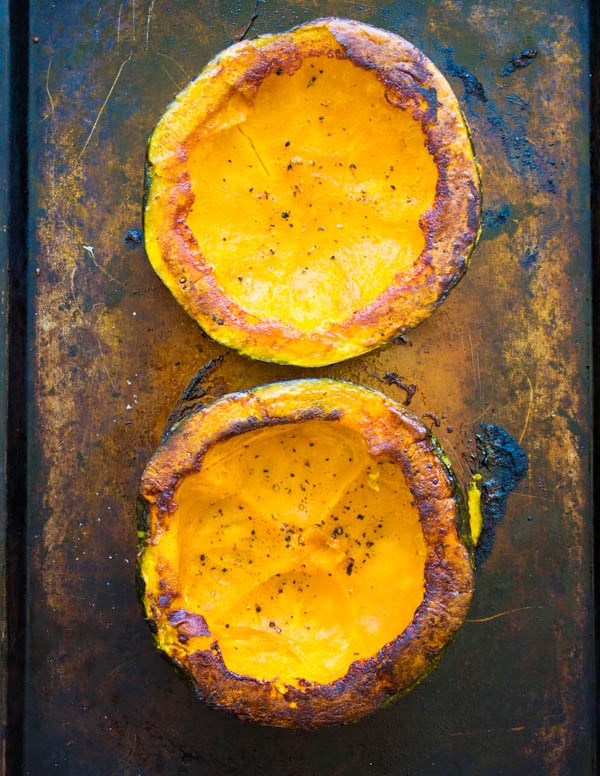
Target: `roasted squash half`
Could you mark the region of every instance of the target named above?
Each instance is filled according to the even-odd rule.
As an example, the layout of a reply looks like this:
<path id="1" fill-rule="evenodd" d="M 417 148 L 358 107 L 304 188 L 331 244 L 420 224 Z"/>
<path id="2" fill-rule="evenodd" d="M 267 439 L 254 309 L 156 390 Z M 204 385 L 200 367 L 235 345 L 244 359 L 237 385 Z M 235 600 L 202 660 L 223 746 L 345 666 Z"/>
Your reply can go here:
<path id="1" fill-rule="evenodd" d="M 237 43 L 216 57 L 171 104 L 152 134 L 148 150 L 145 215 L 145 245 L 154 269 L 190 315 L 216 340 L 257 359 L 308 366 L 324 365 L 362 354 L 411 328 L 429 316 L 464 272 L 480 228 L 480 180 L 467 126 L 451 87 L 432 62 L 420 51 L 401 37 L 357 22 L 330 18 L 318 20 L 287 32 Z"/>
<path id="2" fill-rule="evenodd" d="M 472 594 L 473 580 L 469 529 L 456 483 L 447 462 L 428 430 L 404 409 L 381 394 L 346 382 L 307 378 L 228 395 L 186 415 L 168 432 L 142 475 L 139 574 L 146 615 L 157 644 L 192 681 L 201 699 L 244 718 L 271 725 L 306 728 L 355 720 L 408 690 L 430 670 L 465 618 Z"/>

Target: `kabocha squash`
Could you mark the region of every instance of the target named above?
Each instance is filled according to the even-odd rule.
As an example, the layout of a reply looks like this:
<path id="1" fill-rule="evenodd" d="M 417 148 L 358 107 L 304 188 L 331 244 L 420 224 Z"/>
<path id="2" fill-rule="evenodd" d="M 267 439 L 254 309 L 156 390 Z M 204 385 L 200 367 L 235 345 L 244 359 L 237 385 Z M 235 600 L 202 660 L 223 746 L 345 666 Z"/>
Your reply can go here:
<path id="1" fill-rule="evenodd" d="M 176 97 L 153 132 L 148 149 L 145 215 L 145 247 L 155 270 L 188 313 L 216 340 L 256 359 L 308 366 L 329 364 L 367 352 L 426 319 L 464 272 L 480 227 L 480 183 L 468 129 L 457 100 L 444 77 L 422 52 L 400 37 L 358 22 L 331 18 L 318 20 L 287 32 L 237 43 L 210 62 L 200 76 Z"/>
<path id="2" fill-rule="evenodd" d="M 421 422 L 382 394 L 348 383 L 323 379 L 306 379 L 269 385 L 230 395 L 188 413 L 169 430 L 143 474 L 140 491 L 142 548 L 139 557 L 139 573 L 146 616 L 158 646 L 192 681 L 201 699 L 244 718 L 270 725 L 307 728 L 355 720 L 408 690 L 431 669 L 465 617 L 472 596 L 473 578 L 469 529 L 456 482 L 439 447 Z"/>

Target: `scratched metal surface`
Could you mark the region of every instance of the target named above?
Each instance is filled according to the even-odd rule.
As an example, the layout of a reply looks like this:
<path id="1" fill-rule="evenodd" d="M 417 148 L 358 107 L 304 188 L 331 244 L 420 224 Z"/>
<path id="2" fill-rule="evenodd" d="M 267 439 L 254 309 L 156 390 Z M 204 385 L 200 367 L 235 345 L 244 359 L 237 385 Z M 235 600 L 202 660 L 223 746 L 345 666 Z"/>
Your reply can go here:
<path id="1" fill-rule="evenodd" d="M 91 0 L 31 1 L 30 214 L 32 319 L 28 633 L 24 771 L 32 776 L 44 773 L 134 776 L 257 774 L 296 776 L 387 774 L 586 774 L 592 772 L 591 508 L 589 499 L 590 293 L 588 192 L 587 7 L 571 0 L 377 2 L 264 0 L 251 26 L 254 5 L 246 0 Z M 210 395 L 307 372 L 250 362 L 209 341 L 178 307 L 151 270 L 132 230 L 141 229 L 142 174 L 146 139 L 169 100 L 218 51 L 241 35 L 277 31 L 325 14 L 351 17 L 397 31 L 421 47 L 450 78 L 469 120 L 483 172 L 485 203 L 484 231 L 469 272 L 438 312 L 401 342 L 352 362 L 312 372 L 351 379 L 405 400 L 403 389 L 380 381 L 388 371 L 417 386 L 410 408 L 420 417 L 426 412 L 464 482 L 475 459 L 471 428 L 477 418 L 499 424 L 520 440 L 530 459 L 530 474 L 512 496 L 491 557 L 479 572 L 471 615 L 434 674 L 397 704 L 352 726 L 307 733 L 256 727 L 206 709 L 154 650 L 136 598 L 134 502 L 139 474 L 158 441 L 165 419 L 194 371 L 218 354 L 225 357 L 207 385 Z M 528 48 L 538 53 L 524 68 L 509 63 Z"/>

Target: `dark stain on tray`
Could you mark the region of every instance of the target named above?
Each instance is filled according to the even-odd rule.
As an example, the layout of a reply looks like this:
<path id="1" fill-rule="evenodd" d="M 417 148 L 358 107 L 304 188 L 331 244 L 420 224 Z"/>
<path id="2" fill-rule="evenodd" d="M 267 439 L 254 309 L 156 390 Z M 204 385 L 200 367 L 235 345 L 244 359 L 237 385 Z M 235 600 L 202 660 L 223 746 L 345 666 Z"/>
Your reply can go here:
<path id="1" fill-rule="evenodd" d="M 391 372 L 387 371 L 382 378 L 376 375 L 375 375 L 380 381 L 389 386 L 393 385 L 400 388 L 406 392 L 406 397 L 403 403 L 405 406 L 409 406 L 415 393 L 417 388 L 416 384 L 406 382 L 403 377 L 400 377 L 397 372 Z"/>
<path id="2" fill-rule="evenodd" d="M 463 84 L 466 98 L 474 97 L 485 104 L 488 100 L 483 84 L 478 78 L 465 67 L 456 63 L 453 56 L 454 52 L 454 48 L 444 48 L 440 49 L 446 58 L 446 71 L 451 75 L 459 78 Z"/>
<path id="3" fill-rule="evenodd" d="M 482 491 L 483 528 L 479 542 L 475 550 L 475 563 L 478 568 L 488 558 L 493 546 L 496 527 L 505 515 L 508 496 L 528 472 L 528 459 L 520 444 L 503 428 L 490 423 L 478 422 L 474 428 L 478 459 L 478 468 L 483 480 Z"/>
<path id="4" fill-rule="evenodd" d="M 125 244 L 128 248 L 133 249 L 138 247 L 142 245 L 143 239 L 143 232 L 138 229 L 128 229 L 125 235 L 124 240 Z"/>
<path id="5" fill-rule="evenodd" d="M 510 230 L 514 231 L 514 222 L 511 222 L 510 217 L 511 212 L 508 203 L 502 203 L 502 204 L 484 209 L 482 219 L 483 237 L 489 236 L 503 230 Z"/>
<path id="6" fill-rule="evenodd" d="M 529 48 L 522 51 L 518 56 L 511 59 L 505 66 L 501 73 L 501 77 L 507 77 L 516 71 L 516 70 L 524 68 L 530 65 L 536 57 L 538 52 L 535 48 Z"/>
<path id="7" fill-rule="evenodd" d="M 221 366 L 224 360 L 224 355 L 219 355 L 202 366 L 194 376 L 185 389 L 172 412 L 168 415 L 164 439 L 169 434 L 172 427 L 191 412 L 198 409 L 210 399 L 206 400 L 211 390 L 208 386 L 207 382 L 214 370 Z M 220 391 L 214 391 L 214 393 L 220 393 Z"/>

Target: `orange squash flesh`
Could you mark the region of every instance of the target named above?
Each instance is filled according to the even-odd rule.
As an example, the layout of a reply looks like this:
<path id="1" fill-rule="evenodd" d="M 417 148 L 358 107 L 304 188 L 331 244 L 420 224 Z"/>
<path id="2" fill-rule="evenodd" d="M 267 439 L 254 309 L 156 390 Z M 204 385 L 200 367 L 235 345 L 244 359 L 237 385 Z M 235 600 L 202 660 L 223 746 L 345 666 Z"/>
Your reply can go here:
<path id="1" fill-rule="evenodd" d="M 356 67 L 352 62 L 322 56 L 309 59 L 290 75 L 272 73 L 265 78 L 253 101 L 233 97 L 219 115 L 224 128 L 211 127 L 211 133 L 189 151 L 188 166 L 194 203 L 185 221 L 214 271 L 216 283 L 237 306 L 253 316 L 276 320 L 308 333 L 325 322 L 339 324 L 374 301 L 393 283 L 396 274 L 409 270 L 426 246 L 419 219 L 434 203 L 438 173 L 419 120 L 382 99 L 383 87 L 373 72 Z"/>
<path id="2" fill-rule="evenodd" d="M 186 478 L 174 493 L 177 538 L 173 560 L 181 582 L 182 608 L 203 613 L 210 633 L 186 644 L 189 649 L 207 648 L 216 638 L 226 667 L 234 673 L 297 684 L 299 679 L 327 683 L 344 675 L 355 659 L 370 657 L 408 625 L 424 595 L 425 548 L 416 508 L 406 484 L 393 461 L 370 458 L 363 438 L 334 423 L 319 420 L 258 430 L 218 443 L 207 452 L 200 471 Z"/>
<path id="3" fill-rule="evenodd" d="M 200 695 L 210 703 L 256 721 L 277 725 L 308 727 L 356 719 L 409 688 L 427 672 L 465 617 L 472 591 L 471 559 L 454 481 L 426 429 L 394 403 L 379 394 L 350 384 L 327 380 L 299 380 L 233 394 L 188 415 L 172 429 L 148 465 L 142 479 L 141 498 L 146 519 L 139 565 L 144 603 L 158 646 L 191 677 Z"/>
<path id="4" fill-rule="evenodd" d="M 214 338 L 256 359 L 317 367 L 362 354 L 414 326 L 430 315 L 465 271 L 479 233 L 481 200 L 478 169 L 464 117 L 448 83 L 422 52 L 400 37 L 356 22 L 323 18 L 290 31 L 236 44 L 217 57 L 172 103 L 152 134 L 148 151 L 147 196 L 144 215 L 146 249 L 153 267 L 188 313 Z"/>

